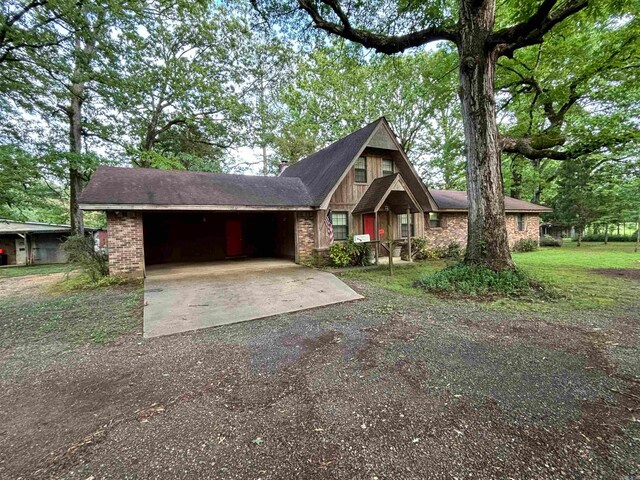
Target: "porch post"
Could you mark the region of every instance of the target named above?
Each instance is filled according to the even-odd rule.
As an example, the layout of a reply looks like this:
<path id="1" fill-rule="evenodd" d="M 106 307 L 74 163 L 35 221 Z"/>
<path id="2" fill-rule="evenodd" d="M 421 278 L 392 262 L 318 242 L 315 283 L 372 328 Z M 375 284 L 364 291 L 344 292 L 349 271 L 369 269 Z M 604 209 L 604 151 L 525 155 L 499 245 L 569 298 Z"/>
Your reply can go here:
<path id="1" fill-rule="evenodd" d="M 408 237 L 407 235 L 408 241 L 408 261 L 412 263 L 412 252 L 411 231 L 411 224 L 412 226 L 413 215 L 410 210 L 410 206 L 408 204 L 407 209 L 407 231 Z"/>
<path id="2" fill-rule="evenodd" d="M 378 217 L 378 213 L 376 210 L 374 213 L 374 230 L 375 228 L 374 236 L 376 243 L 374 244 L 375 254 L 375 264 L 379 266 L 379 234 Z"/>

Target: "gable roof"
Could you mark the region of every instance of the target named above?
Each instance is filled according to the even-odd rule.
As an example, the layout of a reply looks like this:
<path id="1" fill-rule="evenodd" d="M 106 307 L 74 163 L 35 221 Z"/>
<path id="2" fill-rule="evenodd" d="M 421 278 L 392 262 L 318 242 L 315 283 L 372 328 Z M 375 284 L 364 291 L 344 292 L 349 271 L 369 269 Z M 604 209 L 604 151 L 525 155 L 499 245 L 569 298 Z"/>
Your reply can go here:
<path id="1" fill-rule="evenodd" d="M 356 156 L 362 151 L 377 128 L 385 119 L 381 118 L 373 122 L 330 145 L 286 168 L 281 174 L 279 178 L 299 178 L 304 183 L 315 206 L 320 206 L 333 188 L 339 181 Z"/>
<path id="2" fill-rule="evenodd" d="M 422 208 L 410 191 L 400 173 L 383 176 L 374 180 L 365 192 L 358 203 L 352 211 L 353 214 L 366 213 L 372 213 L 379 209 L 384 201 L 396 192 L 395 195 L 405 193 L 413 207 L 411 211 L 421 212 Z M 406 197 L 402 197 L 403 204 Z M 398 207 L 396 203 L 392 208 Z M 403 207 L 402 212 L 407 211 Z M 393 199 L 397 202 L 399 198 Z"/>
<path id="3" fill-rule="evenodd" d="M 299 178 L 289 178 L 209 173 L 141 168 L 130 168 L 101 166 L 95 172 L 79 199 L 82 209 L 113 209 L 126 206 L 131 209 L 141 209 L 155 207 L 191 208 L 224 206 L 255 207 L 270 208 L 283 207 L 311 209 L 312 202 L 305 186 Z"/>
<path id="4" fill-rule="evenodd" d="M 465 191 L 447 190 L 438 190 L 430 189 L 431 194 L 437 204 L 439 210 L 464 211 L 468 210 L 467 194 Z M 505 211 L 508 212 L 537 213 L 552 212 L 552 209 L 544 206 L 505 196 Z"/>
<path id="5" fill-rule="evenodd" d="M 362 196 L 352 212 L 353 214 L 373 212 L 377 206 L 380 200 L 387 192 L 391 187 L 399 174 L 398 173 L 381 177 L 374 180 Z"/>

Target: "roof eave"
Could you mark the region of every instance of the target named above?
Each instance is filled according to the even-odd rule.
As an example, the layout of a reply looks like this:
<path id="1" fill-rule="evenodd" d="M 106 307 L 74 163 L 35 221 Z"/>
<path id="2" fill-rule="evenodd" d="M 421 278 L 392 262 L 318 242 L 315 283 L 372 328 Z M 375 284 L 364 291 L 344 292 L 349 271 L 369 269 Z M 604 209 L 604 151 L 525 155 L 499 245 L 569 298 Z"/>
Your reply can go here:
<path id="1" fill-rule="evenodd" d="M 288 206 L 245 205 L 181 205 L 175 204 L 165 205 L 143 204 L 131 203 L 127 204 L 101 203 L 80 203 L 80 209 L 87 211 L 123 211 L 127 210 L 146 211 L 173 211 L 177 210 L 190 211 L 311 211 L 316 209 L 315 207 L 306 205 Z"/>

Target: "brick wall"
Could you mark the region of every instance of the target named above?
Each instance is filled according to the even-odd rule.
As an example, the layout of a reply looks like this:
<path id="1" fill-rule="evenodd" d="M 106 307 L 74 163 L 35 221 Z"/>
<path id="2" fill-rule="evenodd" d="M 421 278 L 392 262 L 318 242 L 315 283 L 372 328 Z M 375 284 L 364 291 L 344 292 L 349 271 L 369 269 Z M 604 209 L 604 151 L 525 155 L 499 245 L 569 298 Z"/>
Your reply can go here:
<path id="1" fill-rule="evenodd" d="M 441 227 L 431 227 L 428 222 L 428 214 L 425 218 L 425 236 L 431 248 L 436 247 L 445 246 L 452 242 L 456 242 L 464 246 L 466 245 L 467 235 L 467 213 L 441 213 Z M 517 241 L 524 238 L 539 240 L 539 216 L 534 214 L 524 214 L 524 231 L 518 231 L 517 214 L 507 214 L 506 218 L 507 224 L 507 230 L 510 247 Z"/>
<path id="2" fill-rule="evenodd" d="M 109 270 L 111 275 L 136 276 L 144 276 L 144 258 L 143 227 L 142 212 L 107 212 L 107 229 L 108 233 L 107 244 L 109 256 Z"/>
<path id="3" fill-rule="evenodd" d="M 509 243 L 511 247 L 519 240 L 524 239 L 531 239 L 539 241 L 539 232 L 540 220 L 539 215 L 523 214 L 523 225 L 524 229 L 521 231 L 518 229 L 517 214 L 507 214 L 507 230 L 509 239 Z"/>
<path id="4" fill-rule="evenodd" d="M 296 217 L 296 231 L 297 243 L 296 262 L 312 262 L 314 257 L 315 239 L 315 212 L 297 212 Z"/>
<path id="5" fill-rule="evenodd" d="M 428 214 L 425 215 L 425 238 L 427 239 L 429 248 L 446 246 L 453 242 L 457 242 L 464 246 L 467 238 L 467 213 L 440 213 L 440 227 L 432 227 L 429 222 Z"/>

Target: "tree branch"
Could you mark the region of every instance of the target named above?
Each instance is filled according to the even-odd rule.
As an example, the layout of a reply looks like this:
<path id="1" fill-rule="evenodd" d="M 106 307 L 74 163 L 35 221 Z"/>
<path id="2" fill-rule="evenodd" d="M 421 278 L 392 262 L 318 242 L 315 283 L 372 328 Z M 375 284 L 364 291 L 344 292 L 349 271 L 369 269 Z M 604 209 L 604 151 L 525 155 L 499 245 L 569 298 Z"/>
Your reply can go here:
<path id="1" fill-rule="evenodd" d="M 403 35 L 396 36 L 374 33 L 364 29 L 351 27 L 348 16 L 341 7 L 338 0 L 319 0 L 331 9 L 338 18 L 341 23 L 332 22 L 323 17 L 314 0 L 298 0 L 299 7 L 311 17 L 315 27 L 375 50 L 380 53 L 389 54 L 400 53 L 407 49 L 427 44 L 433 41 L 442 40 L 457 42 L 457 30 L 440 27 L 432 27 Z"/>
<path id="2" fill-rule="evenodd" d="M 506 56 L 511 58 L 515 50 L 525 47 L 542 43 L 544 35 L 551 30 L 554 26 L 583 9 L 588 5 L 588 0 L 569 0 L 560 8 L 553 10 L 554 6 L 558 3 L 558 0 L 544 0 L 537 10 L 529 19 L 516 25 L 496 31 L 490 35 L 487 41 L 487 45 L 490 49 L 497 48 L 498 56 Z"/>

